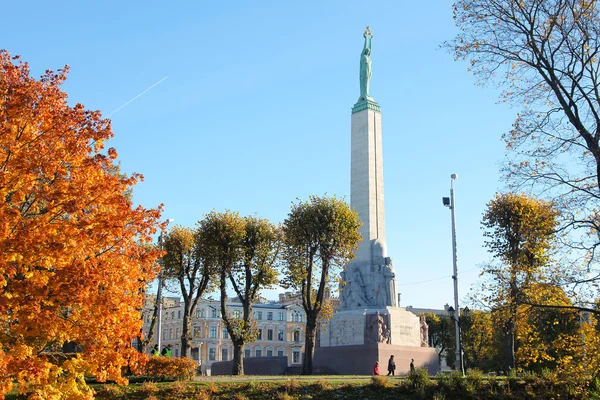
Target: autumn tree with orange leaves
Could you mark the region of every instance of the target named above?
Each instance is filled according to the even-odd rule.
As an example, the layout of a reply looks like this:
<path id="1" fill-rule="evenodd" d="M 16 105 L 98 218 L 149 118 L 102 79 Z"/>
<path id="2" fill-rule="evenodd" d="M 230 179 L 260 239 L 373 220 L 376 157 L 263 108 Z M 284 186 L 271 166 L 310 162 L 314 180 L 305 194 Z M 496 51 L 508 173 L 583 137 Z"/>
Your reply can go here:
<path id="1" fill-rule="evenodd" d="M 95 376 L 99 381 L 112 380 L 123 383 L 122 370 L 125 366 L 135 367 L 142 356 L 130 346 L 142 324 L 138 310 L 142 308 L 144 286 L 155 276 L 154 265 L 159 252 L 148 245 L 158 225 L 160 210 L 133 206 L 130 193 L 142 175 L 122 176 L 115 163 L 117 152 L 113 149 L 104 150 L 104 143 L 113 136 L 110 120 L 102 118 L 100 112 L 86 110 L 80 103 L 70 107 L 60 85 L 66 80 L 68 66 L 56 72 L 48 71 L 38 80 L 31 77 L 28 65 L 0 50 L 0 399 L 16 384 L 20 393 L 35 398 L 92 398 L 93 394 L 84 381 L 84 375 Z M 59 357 L 62 346 L 76 342 L 79 353 L 66 357 Z"/>

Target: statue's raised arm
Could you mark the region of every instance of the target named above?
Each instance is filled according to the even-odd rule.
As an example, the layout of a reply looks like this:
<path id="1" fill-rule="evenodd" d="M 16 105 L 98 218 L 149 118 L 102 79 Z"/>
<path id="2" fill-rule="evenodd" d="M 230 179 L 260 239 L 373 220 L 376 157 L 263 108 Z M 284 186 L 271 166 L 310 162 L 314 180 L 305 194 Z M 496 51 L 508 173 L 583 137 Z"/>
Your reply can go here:
<path id="1" fill-rule="evenodd" d="M 369 28 L 368 25 L 363 35 L 365 39 L 364 47 L 361 55 L 360 66 L 360 93 L 359 102 L 367 100 L 375 101 L 369 94 L 370 83 L 371 75 L 371 59 L 370 59 L 372 44 L 372 40 L 373 36 Z"/>

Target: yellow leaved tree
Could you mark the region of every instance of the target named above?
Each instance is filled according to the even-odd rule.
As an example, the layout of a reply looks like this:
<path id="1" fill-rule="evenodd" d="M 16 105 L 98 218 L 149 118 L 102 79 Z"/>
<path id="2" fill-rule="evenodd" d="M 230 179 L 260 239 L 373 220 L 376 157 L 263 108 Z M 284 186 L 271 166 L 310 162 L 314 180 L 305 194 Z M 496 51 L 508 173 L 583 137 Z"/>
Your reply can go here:
<path id="1" fill-rule="evenodd" d="M 147 245 L 157 227 L 161 211 L 132 206 L 130 191 L 142 175 L 122 176 L 114 160 L 118 155 L 113 148 L 104 151 L 104 144 L 112 135 L 110 120 L 102 118 L 100 112 L 86 110 L 80 103 L 69 107 L 66 94 L 60 88 L 66 78 L 68 67 L 56 72 L 48 71 L 38 80 L 31 78 L 28 65 L 0 50 L 0 398 L 17 383 L 20 392 L 34 398 L 92 398 L 93 394 L 83 381 L 84 375 L 94 376 L 101 381 L 109 379 L 123 383 L 122 371 L 125 366 L 133 367 L 144 358 L 131 347 L 131 342 L 138 334 L 142 323 L 138 310 L 142 308 L 142 291 L 153 275 L 158 251 Z M 66 355 L 62 350 L 69 347 L 76 351 Z"/>

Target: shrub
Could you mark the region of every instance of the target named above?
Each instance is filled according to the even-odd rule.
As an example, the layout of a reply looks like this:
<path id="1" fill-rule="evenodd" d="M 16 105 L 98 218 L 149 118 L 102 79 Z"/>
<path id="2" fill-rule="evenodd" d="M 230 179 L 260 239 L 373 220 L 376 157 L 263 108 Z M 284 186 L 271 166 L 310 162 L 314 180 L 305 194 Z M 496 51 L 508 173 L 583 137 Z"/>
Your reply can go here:
<path id="1" fill-rule="evenodd" d="M 143 369 L 143 374 L 153 376 L 160 376 L 180 378 L 190 379 L 195 374 L 197 363 L 188 358 L 157 357 L 150 357 Z"/>
<path id="2" fill-rule="evenodd" d="M 383 376 L 373 376 L 371 379 L 371 383 L 373 387 L 378 389 L 381 388 L 388 388 L 392 386 L 392 385 L 387 377 Z"/>
<path id="3" fill-rule="evenodd" d="M 112 398 L 118 398 L 122 396 L 124 391 L 123 392 L 123 387 L 120 386 L 115 384 L 105 384 L 100 387 L 101 388 L 96 389 L 96 394 L 103 397 Z"/>
<path id="4" fill-rule="evenodd" d="M 315 386 L 319 389 L 317 390 L 324 391 L 331 390 L 332 388 L 332 387 L 331 383 L 326 380 L 322 379 L 320 379 L 316 381 Z"/>
<path id="5" fill-rule="evenodd" d="M 142 384 L 140 388 L 140 392 L 146 395 L 151 395 L 156 393 L 160 390 L 159 389 L 155 383 L 147 381 Z"/>
<path id="6" fill-rule="evenodd" d="M 283 386 L 283 389 L 284 387 L 286 393 L 293 393 L 293 392 L 298 390 L 301 386 L 300 382 L 297 381 L 299 380 L 293 379 L 288 379 Z"/>
<path id="7" fill-rule="evenodd" d="M 411 383 L 413 387 L 418 388 L 423 388 L 429 385 L 430 381 L 428 370 L 424 368 L 418 368 L 414 372 L 409 373 L 408 379 Z"/>
<path id="8" fill-rule="evenodd" d="M 188 384 L 185 382 L 180 381 L 176 381 L 170 386 L 170 390 L 171 394 L 176 396 L 179 395 L 187 393 L 188 389 Z"/>
<path id="9" fill-rule="evenodd" d="M 478 369 L 468 369 L 465 379 L 465 384 L 466 382 L 465 388 L 467 391 L 472 393 L 478 391 L 482 387 L 483 379 L 483 372 Z"/>

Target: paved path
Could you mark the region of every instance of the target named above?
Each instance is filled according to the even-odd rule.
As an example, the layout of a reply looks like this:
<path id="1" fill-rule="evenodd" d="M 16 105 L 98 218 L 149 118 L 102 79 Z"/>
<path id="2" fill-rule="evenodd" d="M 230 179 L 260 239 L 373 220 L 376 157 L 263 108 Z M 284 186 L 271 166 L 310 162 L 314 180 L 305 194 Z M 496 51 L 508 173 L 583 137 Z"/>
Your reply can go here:
<path id="1" fill-rule="evenodd" d="M 243 376 L 196 376 L 191 379 L 195 381 L 235 382 L 256 381 L 286 381 L 290 380 L 307 381 L 329 380 L 334 381 L 344 381 L 348 380 L 357 381 L 369 381 L 372 376 L 344 376 L 328 375 L 322 376 L 318 375 L 306 376 L 272 376 L 250 375 L 245 375 Z M 402 377 L 396 376 L 394 377 L 387 377 L 391 379 L 398 379 Z"/>

